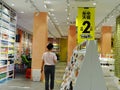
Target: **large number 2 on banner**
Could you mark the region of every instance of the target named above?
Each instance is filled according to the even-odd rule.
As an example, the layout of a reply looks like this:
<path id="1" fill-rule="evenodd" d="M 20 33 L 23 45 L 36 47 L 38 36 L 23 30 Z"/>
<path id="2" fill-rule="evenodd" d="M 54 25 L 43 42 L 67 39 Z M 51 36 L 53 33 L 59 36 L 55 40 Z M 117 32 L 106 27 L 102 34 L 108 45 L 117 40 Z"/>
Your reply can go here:
<path id="1" fill-rule="evenodd" d="M 90 22 L 89 21 L 85 21 L 84 20 L 83 25 L 86 25 L 87 23 L 87 25 L 83 32 L 81 33 L 90 33 L 90 31 L 88 31 L 90 27 Z"/>

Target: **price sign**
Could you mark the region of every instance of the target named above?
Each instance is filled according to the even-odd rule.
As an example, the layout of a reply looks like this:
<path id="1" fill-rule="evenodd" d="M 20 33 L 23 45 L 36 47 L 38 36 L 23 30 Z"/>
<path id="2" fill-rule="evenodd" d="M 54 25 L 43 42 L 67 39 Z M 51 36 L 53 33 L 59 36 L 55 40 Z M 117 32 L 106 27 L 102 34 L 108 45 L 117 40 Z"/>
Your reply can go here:
<path id="1" fill-rule="evenodd" d="M 94 20 L 95 16 L 94 13 L 95 15 L 95 8 L 93 7 L 79 7 L 78 10 L 78 15 L 76 20 L 77 24 L 76 22 L 77 25 L 75 26 L 79 27 L 77 29 L 77 35 L 78 43 L 82 42 L 80 41 L 89 40 L 94 40 L 94 33 L 95 29 L 94 31 L 95 24 Z"/>

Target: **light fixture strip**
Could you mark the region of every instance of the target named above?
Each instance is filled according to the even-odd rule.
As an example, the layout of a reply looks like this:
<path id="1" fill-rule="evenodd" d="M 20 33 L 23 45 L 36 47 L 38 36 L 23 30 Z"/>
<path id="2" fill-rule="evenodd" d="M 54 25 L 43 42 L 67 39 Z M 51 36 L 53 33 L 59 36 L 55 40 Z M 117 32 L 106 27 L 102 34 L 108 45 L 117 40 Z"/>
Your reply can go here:
<path id="1" fill-rule="evenodd" d="M 120 12 L 120 10 L 117 9 L 120 7 L 120 5 L 119 3 L 116 7 L 115 5 L 115 8 L 103 18 L 101 22 L 96 26 L 96 28 L 100 27 L 104 22 L 107 22 L 107 19 L 111 18 L 110 17 L 111 15 L 112 17 L 114 13 L 115 15 L 117 10 L 118 11 Z"/>
<path id="2" fill-rule="evenodd" d="M 41 12 L 40 11 L 36 5 L 35 4 L 33 0 L 26 0 L 25 2 L 28 2 L 29 1 L 32 7 L 34 7 L 34 8 L 37 12 Z"/>
<path id="3" fill-rule="evenodd" d="M 48 13 L 48 16 L 51 21 L 58 32 L 60 36 L 61 38 L 62 36 L 62 35 L 59 29 L 55 24 L 51 18 L 51 17 Z M 46 5 L 46 9 L 47 9 L 49 13 L 54 15 L 53 12 L 52 14 L 50 10 L 49 10 L 47 5 L 45 4 Z M 52 35 L 52 34 L 51 33 L 51 35 Z"/>
<path id="4" fill-rule="evenodd" d="M 68 0 L 66 0 L 67 8 L 67 24 L 69 24 L 70 20 L 70 1 Z"/>

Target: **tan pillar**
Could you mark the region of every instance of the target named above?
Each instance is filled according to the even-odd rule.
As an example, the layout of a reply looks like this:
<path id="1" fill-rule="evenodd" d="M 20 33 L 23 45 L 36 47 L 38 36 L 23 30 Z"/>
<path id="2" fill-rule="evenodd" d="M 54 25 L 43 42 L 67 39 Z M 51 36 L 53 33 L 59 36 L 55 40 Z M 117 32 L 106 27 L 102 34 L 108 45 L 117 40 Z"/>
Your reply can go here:
<path id="1" fill-rule="evenodd" d="M 104 56 L 107 54 L 110 54 L 111 52 L 111 39 L 112 27 L 110 26 L 103 26 L 102 29 L 101 44 L 101 55 Z"/>
<path id="2" fill-rule="evenodd" d="M 75 25 L 70 25 L 70 27 L 68 31 L 68 57 L 67 62 L 69 62 L 73 52 L 73 50 L 76 46 L 77 42 L 76 41 L 77 37 L 76 39 L 76 29 Z"/>
<path id="3" fill-rule="evenodd" d="M 45 12 L 40 12 L 38 16 L 35 12 L 34 17 L 33 32 L 33 40 L 32 55 L 32 69 L 41 69 L 42 54 L 45 52 L 47 43 L 48 41 L 48 28 L 47 15 L 49 15 Z M 43 77 L 42 78 L 43 80 Z"/>

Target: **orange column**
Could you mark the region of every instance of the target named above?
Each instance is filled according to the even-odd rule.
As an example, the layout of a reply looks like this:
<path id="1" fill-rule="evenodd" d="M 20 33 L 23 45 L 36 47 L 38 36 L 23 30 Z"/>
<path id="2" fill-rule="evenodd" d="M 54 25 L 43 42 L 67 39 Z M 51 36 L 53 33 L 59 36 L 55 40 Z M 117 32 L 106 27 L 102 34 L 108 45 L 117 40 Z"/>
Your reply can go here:
<path id="1" fill-rule="evenodd" d="M 67 62 L 69 62 L 73 52 L 73 50 L 76 46 L 77 42 L 76 41 L 77 37 L 76 39 L 76 29 L 75 25 L 70 25 L 70 27 L 68 31 L 68 57 Z"/>
<path id="2" fill-rule="evenodd" d="M 34 19 L 33 30 L 33 39 L 32 54 L 32 69 L 41 69 L 42 54 L 45 52 L 47 43 L 48 41 L 48 24 L 47 15 L 49 15 L 45 12 L 40 12 L 38 16 L 36 12 L 34 15 Z"/>
<path id="3" fill-rule="evenodd" d="M 110 54 L 111 52 L 111 39 L 112 27 L 110 26 L 103 26 L 102 29 L 101 44 L 101 55 L 104 56 L 107 54 Z"/>

